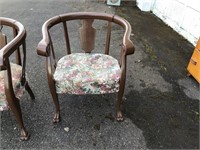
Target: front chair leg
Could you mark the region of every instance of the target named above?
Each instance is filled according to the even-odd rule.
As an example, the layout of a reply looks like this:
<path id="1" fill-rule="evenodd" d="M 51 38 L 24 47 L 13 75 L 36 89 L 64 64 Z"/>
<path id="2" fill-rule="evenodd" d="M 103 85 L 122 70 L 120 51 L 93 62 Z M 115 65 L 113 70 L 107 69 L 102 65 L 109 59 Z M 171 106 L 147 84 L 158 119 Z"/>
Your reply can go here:
<path id="1" fill-rule="evenodd" d="M 60 108 L 58 98 L 58 96 L 55 90 L 51 88 L 51 91 L 50 89 L 52 96 L 53 100 L 56 110 L 54 115 L 53 122 L 54 123 L 60 122 Z"/>
<path id="2" fill-rule="evenodd" d="M 9 106 L 11 110 L 15 116 L 16 117 L 16 121 L 18 122 L 20 129 L 20 134 L 21 132 L 20 139 L 23 140 L 28 140 L 29 136 L 29 135 L 24 126 L 23 120 L 22 118 L 21 107 L 20 109 L 19 99 L 15 98 L 16 99 L 10 99 L 12 98 L 8 99 L 7 99 Z"/>
<path id="3" fill-rule="evenodd" d="M 53 80 L 49 80 L 49 84 L 50 90 L 53 100 L 56 110 L 55 115 L 54 113 L 53 123 L 61 122 L 60 121 L 60 108 L 58 99 L 58 95 L 57 95 L 55 87 L 54 82 Z"/>
<path id="4" fill-rule="evenodd" d="M 60 122 L 60 108 L 58 99 L 57 94 L 57 93 L 53 94 L 52 95 L 54 104 L 55 104 L 56 111 L 54 115 L 53 122 L 53 123 L 57 123 Z"/>
<path id="5" fill-rule="evenodd" d="M 119 121 L 123 121 L 124 119 L 121 109 L 122 100 L 123 94 L 124 93 L 120 90 L 118 93 L 118 95 L 116 105 L 116 120 Z"/>
<path id="6" fill-rule="evenodd" d="M 53 123 L 57 123 L 60 122 L 60 111 L 56 111 L 54 115 L 53 122 Z"/>
<path id="7" fill-rule="evenodd" d="M 21 133 L 20 138 L 23 142 L 24 141 L 28 140 L 29 136 L 30 136 L 26 130 L 25 128 L 21 128 L 20 135 Z"/>

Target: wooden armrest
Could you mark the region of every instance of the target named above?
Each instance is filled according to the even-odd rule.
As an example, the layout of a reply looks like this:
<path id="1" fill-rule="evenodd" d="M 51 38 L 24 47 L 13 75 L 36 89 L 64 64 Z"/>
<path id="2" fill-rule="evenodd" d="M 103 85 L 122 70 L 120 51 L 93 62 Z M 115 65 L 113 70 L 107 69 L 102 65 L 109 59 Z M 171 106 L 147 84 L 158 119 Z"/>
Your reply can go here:
<path id="1" fill-rule="evenodd" d="M 135 49 L 135 48 L 131 40 L 127 40 L 124 44 L 125 50 L 126 55 L 129 55 L 134 53 Z"/>
<path id="2" fill-rule="evenodd" d="M 126 54 L 129 55 L 134 53 L 135 49 L 134 45 L 130 39 L 131 34 L 132 30 L 131 26 L 128 21 L 125 20 L 127 26 L 126 29 L 127 29 L 124 35 L 123 41 L 124 47 L 125 45 Z"/>
<path id="3" fill-rule="evenodd" d="M 43 56 L 48 57 L 49 55 L 49 50 L 51 39 L 50 41 L 49 32 L 48 30 L 53 26 L 56 24 L 60 23 L 61 21 L 61 20 L 60 16 L 56 16 L 52 18 L 51 18 L 44 23 L 42 27 L 42 37 L 43 37 L 41 41 L 39 43 L 37 47 L 37 54 Z"/>
<path id="4" fill-rule="evenodd" d="M 48 51 L 49 45 L 51 45 L 43 40 L 41 40 L 38 45 L 37 48 L 37 54 L 43 56 L 48 57 L 49 56 Z"/>
<path id="5" fill-rule="evenodd" d="M 125 31 L 123 38 L 123 48 L 124 46 L 123 50 L 124 50 L 126 55 L 128 55 L 133 54 L 135 49 L 134 46 L 134 45 L 130 39 L 132 28 L 131 30 L 131 26 L 128 21 L 123 18 L 120 17 L 115 15 L 113 18 L 113 21 L 118 24 L 124 27 Z"/>
<path id="6" fill-rule="evenodd" d="M 43 56 L 47 57 L 49 56 L 48 51 L 50 43 L 50 40 L 48 30 L 48 22 L 47 22 L 43 25 L 42 29 L 42 33 L 43 39 L 38 43 L 37 50 L 37 54 Z"/>

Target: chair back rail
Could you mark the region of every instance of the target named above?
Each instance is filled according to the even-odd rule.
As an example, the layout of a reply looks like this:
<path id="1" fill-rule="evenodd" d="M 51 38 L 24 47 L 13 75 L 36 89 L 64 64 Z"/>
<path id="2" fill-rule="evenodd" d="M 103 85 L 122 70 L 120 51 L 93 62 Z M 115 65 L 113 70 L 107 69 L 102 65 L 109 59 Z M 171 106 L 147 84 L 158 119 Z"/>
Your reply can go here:
<path id="1" fill-rule="evenodd" d="M 108 21 L 107 31 L 105 49 L 105 54 L 109 54 L 109 50 L 111 34 L 111 22 L 113 22 L 123 27 L 125 30 L 123 38 L 123 47 L 122 49 L 126 55 L 133 54 L 134 52 L 134 46 L 130 39 L 131 31 L 131 27 L 129 23 L 124 19 L 118 16 L 110 14 L 103 13 L 89 12 L 73 12 L 75 13 L 70 13 L 57 16 L 54 17 L 46 21 L 43 25 L 42 30 L 42 34 L 43 38 L 42 39 L 39 43 L 37 49 L 37 53 L 40 55 L 45 56 L 49 56 L 50 46 L 51 41 L 50 38 L 49 32 L 48 30 L 55 25 L 60 23 L 62 22 L 63 23 L 65 38 L 66 45 L 67 49 L 67 53 L 70 54 L 71 52 L 69 37 L 68 32 L 67 23 L 65 22 L 72 20 L 83 20 L 83 24 L 81 28 L 80 27 L 80 32 L 81 38 L 80 36 L 81 42 L 81 48 L 87 52 L 91 52 L 91 51 L 94 47 L 94 41 L 95 29 L 93 29 L 92 24 L 92 23 L 87 20 L 103 20 Z M 86 26 L 84 27 L 85 24 L 87 24 L 87 28 Z M 88 42 L 86 41 L 90 41 L 90 43 Z M 85 29 L 84 31 L 82 30 Z M 84 38 L 84 43 L 83 41 Z"/>

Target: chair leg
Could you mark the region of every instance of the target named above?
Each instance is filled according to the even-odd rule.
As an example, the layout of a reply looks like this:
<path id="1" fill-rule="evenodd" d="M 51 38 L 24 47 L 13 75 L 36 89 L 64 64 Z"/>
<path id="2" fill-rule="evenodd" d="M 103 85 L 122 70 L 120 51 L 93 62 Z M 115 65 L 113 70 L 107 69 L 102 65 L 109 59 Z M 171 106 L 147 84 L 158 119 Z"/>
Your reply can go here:
<path id="1" fill-rule="evenodd" d="M 35 97 L 28 83 L 29 82 L 26 82 L 25 87 L 25 88 L 29 94 L 32 100 L 36 99 L 35 98 Z"/>
<path id="2" fill-rule="evenodd" d="M 57 95 L 55 87 L 54 82 L 53 80 L 49 80 L 49 84 L 50 90 L 53 100 L 56 110 L 55 115 L 54 113 L 53 123 L 61 122 L 60 121 L 60 108 L 58 99 L 58 95 Z"/>
<path id="3" fill-rule="evenodd" d="M 118 93 L 117 97 L 116 108 L 116 117 L 117 121 L 123 121 L 124 119 L 121 109 L 121 106 L 123 98 L 124 91 L 125 85 L 125 75 L 123 75 L 121 79 L 121 80 Z"/>
<path id="4" fill-rule="evenodd" d="M 119 121 L 123 121 L 124 119 L 121 109 L 122 100 L 124 91 L 123 89 L 120 89 L 118 93 L 116 105 L 116 120 Z"/>
<path id="5" fill-rule="evenodd" d="M 55 93 L 51 92 L 53 100 L 56 110 L 55 115 L 54 113 L 53 123 L 61 122 L 60 121 L 60 108 L 58 98 L 57 93 Z M 51 91 L 52 91 L 52 90 L 51 89 Z"/>
<path id="6" fill-rule="evenodd" d="M 16 99 L 9 98 L 11 99 L 7 99 L 9 106 L 11 110 L 15 116 L 16 117 L 16 121 L 18 122 L 20 129 L 20 135 L 21 133 L 20 138 L 22 140 L 28 140 L 29 136 L 29 135 L 26 129 L 25 129 L 22 117 L 21 108 L 20 109 L 19 99 L 16 98 Z"/>

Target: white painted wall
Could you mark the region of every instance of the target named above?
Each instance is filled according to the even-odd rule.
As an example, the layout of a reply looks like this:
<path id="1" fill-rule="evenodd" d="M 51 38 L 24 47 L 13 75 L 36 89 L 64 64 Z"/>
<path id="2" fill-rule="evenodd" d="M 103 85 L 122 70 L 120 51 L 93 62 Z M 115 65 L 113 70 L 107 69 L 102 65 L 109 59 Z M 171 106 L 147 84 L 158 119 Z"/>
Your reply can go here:
<path id="1" fill-rule="evenodd" d="M 172 27 L 172 28 L 183 36 L 195 46 L 200 36 L 200 0 L 137 0 L 137 6 L 143 11 L 151 11 L 157 16 L 162 19 L 165 23 Z"/>

